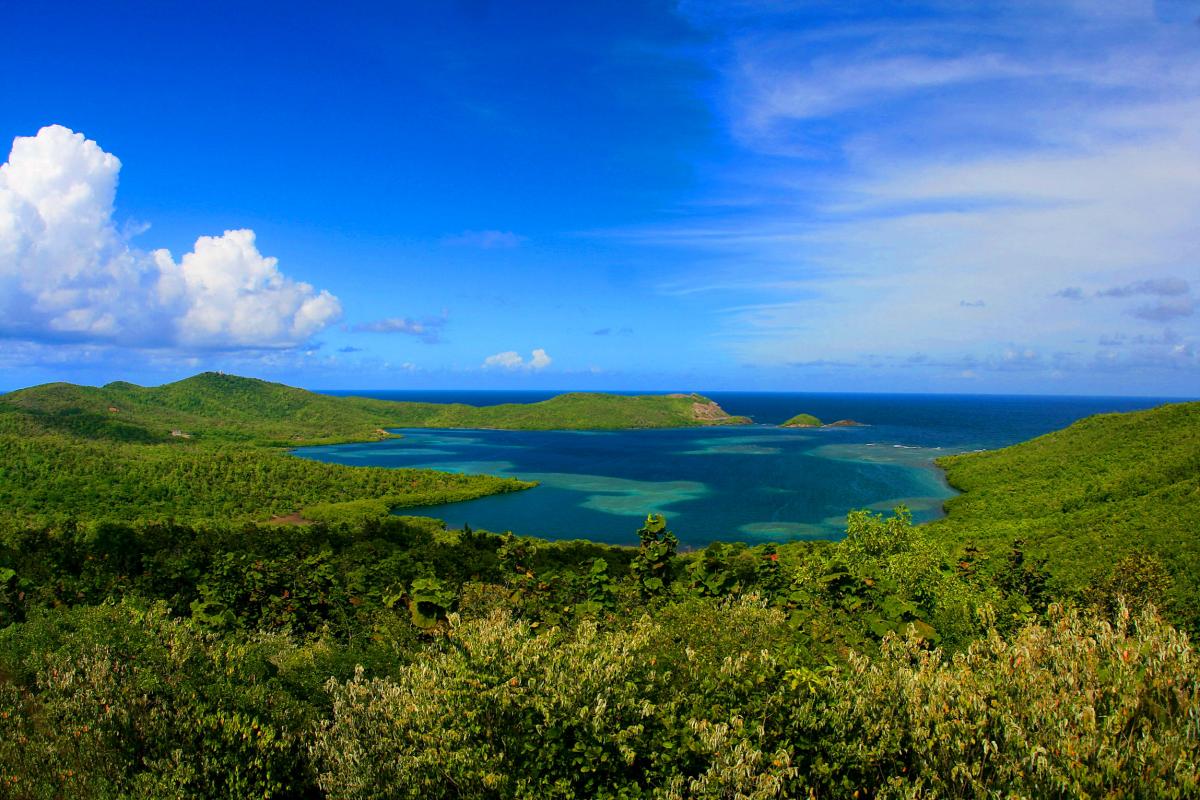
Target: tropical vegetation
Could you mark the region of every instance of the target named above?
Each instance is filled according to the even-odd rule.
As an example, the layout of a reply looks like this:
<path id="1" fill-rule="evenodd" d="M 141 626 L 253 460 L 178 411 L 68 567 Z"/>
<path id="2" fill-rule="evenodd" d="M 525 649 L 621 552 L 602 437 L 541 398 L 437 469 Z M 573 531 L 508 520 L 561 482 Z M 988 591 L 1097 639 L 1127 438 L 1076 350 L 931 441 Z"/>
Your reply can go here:
<path id="1" fill-rule="evenodd" d="M 1200 796 L 1200 680 L 1192 638 L 1199 629 L 1194 574 L 1200 404 L 1183 404 L 1135 414 L 1098 417 L 1014 448 L 947 459 L 946 474 L 963 491 L 938 523 L 914 527 L 907 511 L 848 513 L 843 540 L 768 544 L 719 543 L 684 552 L 667 519 L 652 513 L 637 532 L 636 548 L 447 528 L 434 519 L 386 514 L 391 507 L 521 488 L 519 482 L 417 471 L 338 467 L 289 457 L 280 444 L 375 435 L 374 406 L 334 403 L 329 421 L 282 390 L 261 414 L 228 376 L 200 377 L 202 389 L 164 399 L 95 395 L 87 406 L 68 388 L 16 396 L 0 403 L 0 794 L 16 798 L 276 797 L 281 798 L 1039 798 Z M 264 521 L 297 510 L 291 526 Z"/>

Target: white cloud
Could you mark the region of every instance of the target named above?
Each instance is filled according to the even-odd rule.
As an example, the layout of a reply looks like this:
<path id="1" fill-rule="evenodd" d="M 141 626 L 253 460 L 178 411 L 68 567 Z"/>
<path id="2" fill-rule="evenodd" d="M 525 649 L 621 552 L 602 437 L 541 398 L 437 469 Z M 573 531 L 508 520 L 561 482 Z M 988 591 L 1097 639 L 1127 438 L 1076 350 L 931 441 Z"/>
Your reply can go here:
<path id="1" fill-rule="evenodd" d="M 531 369 L 538 370 L 542 369 L 550 365 L 552 361 L 544 349 L 539 349 L 532 350 L 532 357 L 529 366 Z"/>
<path id="2" fill-rule="evenodd" d="M 523 364 L 523 358 L 515 351 L 506 351 L 486 357 L 482 366 L 485 368 L 501 368 L 510 370 L 520 368 Z"/>
<path id="3" fill-rule="evenodd" d="M 485 369 L 501 369 L 509 371 L 523 370 L 528 371 L 536 371 L 544 369 L 552 363 L 552 359 L 543 348 L 537 348 L 532 351 L 530 360 L 526 362 L 516 351 L 507 351 L 495 354 L 486 358 L 481 366 Z"/>
<path id="4" fill-rule="evenodd" d="M 245 349 L 290 347 L 300 344 L 340 316 L 341 306 L 335 296 L 281 274 L 274 258 L 263 256 L 257 249 L 253 230 L 236 230 L 197 239 L 194 249 L 176 262 L 166 249 L 148 253 L 135 249 L 113 220 L 115 194 L 121 162 L 82 135 L 56 124 L 41 129 L 36 136 L 15 138 L 9 159 L 0 169 L 0 336 L 31 341 L 69 341 L 192 349 Z"/>

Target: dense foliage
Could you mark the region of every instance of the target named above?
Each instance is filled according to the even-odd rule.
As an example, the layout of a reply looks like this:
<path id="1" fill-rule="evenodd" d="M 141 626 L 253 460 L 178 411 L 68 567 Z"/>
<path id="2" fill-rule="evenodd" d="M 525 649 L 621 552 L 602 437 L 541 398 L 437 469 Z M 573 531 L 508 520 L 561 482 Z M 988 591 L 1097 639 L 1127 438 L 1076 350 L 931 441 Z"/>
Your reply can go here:
<path id="1" fill-rule="evenodd" d="M 101 442 L 56 435 L 24 437 L 0 434 L 0 506 L 4 518 L 26 520 L 65 518 L 93 519 L 105 517 L 196 520 L 203 519 L 262 519 L 299 512 L 309 519 L 335 519 L 341 516 L 385 515 L 389 509 L 444 503 L 526 488 L 533 484 L 512 479 L 457 475 L 428 470 L 349 467 L 304 460 L 264 448 L 230 445 L 205 447 L 184 441 L 156 444 Z"/>
<path id="2" fill-rule="evenodd" d="M 337 439 L 375 430 L 375 401 L 335 403 L 328 421 L 295 390 L 211 374 L 155 390 L 116 384 L 87 401 L 122 406 L 84 407 L 72 386 L 19 394 L 0 411 L 0 797 L 561 798 L 1183 798 L 1200 796 L 1200 672 L 1186 629 L 1196 625 L 1197 404 L 1094 419 L 1015 448 L 947 460 L 949 478 L 965 492 L 936 525 L 913 527 L 909 513 L 851 512 L 842 541 L 757 545 L 719 543 L 682 553 L 665 517 L 649 515 L 633 549 L 444 528 L 436 519 L 389 516 L 388 509 L 519 489 L 521 482 L 410 470 L 349 468 L 290 458 L 274 445 L 287 440 Z M 286 526 L 253 522 L 297 510 L 311 524 Z M 161 433 L 184 413 L 192 415 L 191 438 Z"/>
<path id="3" fill-rule="evenodd" d="M 811 414 L 805 413 L 801 413 L 795 415 L 782 423 L 781 427 L 821 427 L 822 423 L 820 419 Z"/>
<path id="4" fill-rule="evenodd" d="M 13 530 L 0 548 L 0 784 L 11 797 L 218 797 L 688 798 L 1097 796 L 1189 797 L 1198 791 L 1200 698 L 1194 650 L 1187 638 L 1146 609 L 1132 613 L 1101 585 L 1091 612 L 1045 605 L 1030 565 L 1015 558 L 990 581 L 948 560 L 903 511 L 891 517 L 855 512 L 842 542 L 757 546 L 719 544 L 681 555 L 661 516 L 647 519 L 638 549 L 444 530 L 429 519 L 396 517 L 348 525 L 211 527 L 115 522 Z"/>
<path id="5" fill-rule="evenodd" d="M 1162 566 L 1166 601 L 1175 617 L 1200 631 L 1200 440 L 1200 403 L 1181 403 L 1140 412 L 1096 416 L 1028 442 L 1000 450 L 949 457 L 939 460 L 951 484 L 965 493 L 947 502 L 948 517 L 931 525 L 932 535 L 986 551 L 996 563 L 1016 543 L 1033 559 L 1045 559 L 1053 592 L 1070 594 L 1104 580 L 1125 580 L 1115 566 L 1147 558 Z"/>

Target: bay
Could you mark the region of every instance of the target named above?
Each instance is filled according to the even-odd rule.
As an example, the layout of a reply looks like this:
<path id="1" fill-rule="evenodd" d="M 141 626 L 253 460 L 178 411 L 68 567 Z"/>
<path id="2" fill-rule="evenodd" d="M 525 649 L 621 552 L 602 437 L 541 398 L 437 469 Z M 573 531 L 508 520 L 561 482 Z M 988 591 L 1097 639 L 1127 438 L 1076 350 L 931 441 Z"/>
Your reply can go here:
<path id="1" fill-rule="evenodd" d="M 903 502 L 920 522 L 942 514 L 942 503 L 954 493 L 932 461 L 941 455 L 1010 445 L 1055 430 L 1090 414 L 1150 408 L 1162 399 L 951 395 L 810 394 L 707 392 L 730 413 L 750 416 L 756 424 L 746 426 L 625 431 L 398 430 L 403 439 L 296 449 L 295 455 L 335 463 L 392 467 L 416 467 L 517 477 L 540 482 L 534 490 L 400 512 L 440 517 L 453 527 L 463 526 L 553 538 L 584 538 L 616 544 L 637 544 L 636 530 L 647 513 L 663 513 L 684 547 L 702 547 L 715 540 L 756 542 L 841 537 L 847 511 L 861 507 L 884 512 Z M 428 392 L 361 391 L 340 393 L 386 399 L 483 405 L 544 400 L 559 392 Z M 802 411 L 828 421 L 851 418 L 865 426 L 815 429 L 781 429 L 777 424 Z"/>

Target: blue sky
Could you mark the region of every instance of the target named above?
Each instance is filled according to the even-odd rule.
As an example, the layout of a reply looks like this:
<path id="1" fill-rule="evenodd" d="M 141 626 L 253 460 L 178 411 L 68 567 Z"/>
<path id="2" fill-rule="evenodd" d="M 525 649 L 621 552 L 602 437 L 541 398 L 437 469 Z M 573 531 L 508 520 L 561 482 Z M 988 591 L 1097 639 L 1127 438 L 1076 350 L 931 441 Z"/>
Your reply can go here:
<path id="1" fill-rule="evenodd" d="M 452 3 L 26 3 L 8 9 L 0 38 L 0 148 L 14 142 L 0 175 L 0 389 L 53 380 L 159 382 L 214 368 L 317 388 L 622 388 L 1200 395 L 1200 0 L 977 3 L 732 2 Z"/>

